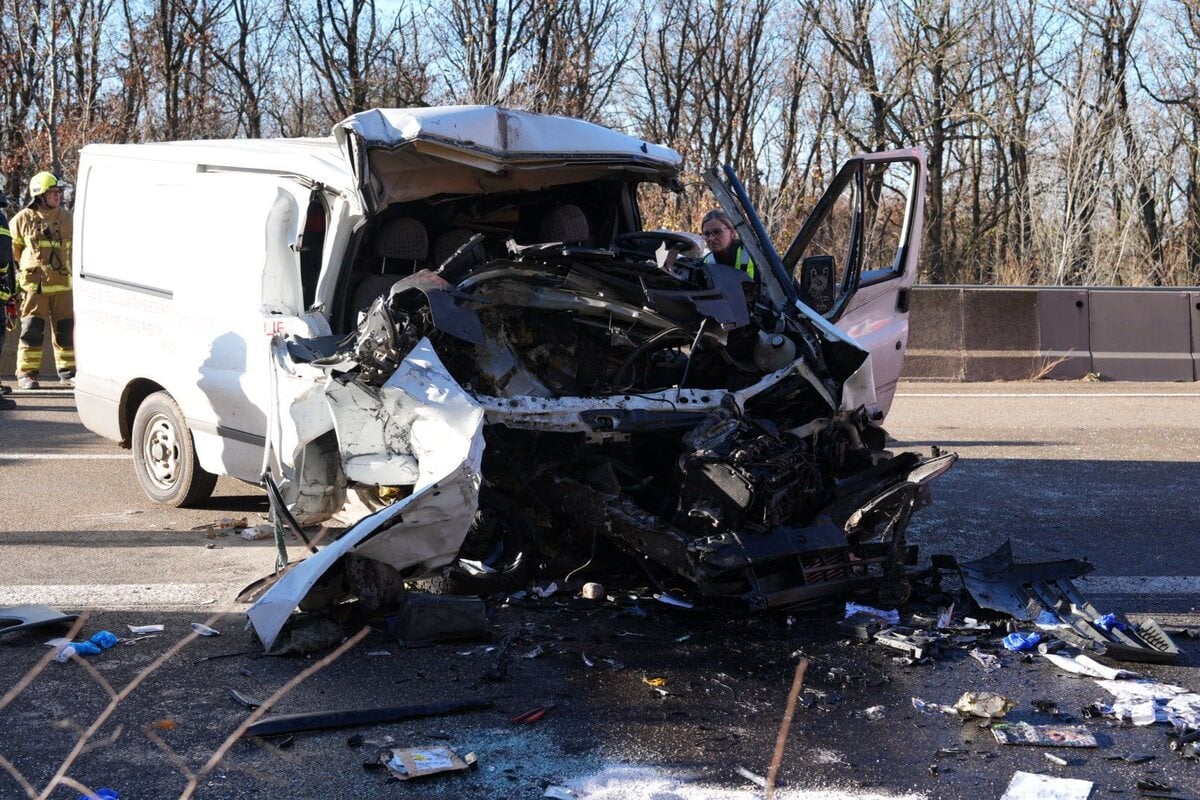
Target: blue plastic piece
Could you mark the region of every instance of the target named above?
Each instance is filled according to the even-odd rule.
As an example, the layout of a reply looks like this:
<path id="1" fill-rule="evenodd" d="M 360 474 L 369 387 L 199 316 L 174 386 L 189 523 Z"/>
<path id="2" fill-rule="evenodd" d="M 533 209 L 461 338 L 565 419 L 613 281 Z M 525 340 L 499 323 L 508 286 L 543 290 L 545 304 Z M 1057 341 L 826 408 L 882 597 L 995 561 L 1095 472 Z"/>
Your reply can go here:
<path id="1" fill-rule="evenodd" d="M 101 648 L 89 641 L 85 641 L 83 642 L 76 642 L 72 644 L 76 653 L 80 655 L 97 655 L 101 652 Z"/>
<path id="2" fill-rule="evenodd" d="M 101 630 L 88 639 L 90 642 L 103 650 L 109 649 L 120 641 L 113 633 Z"/>
<path id="3" fill-rule="evenodd" d="M 1004 637 L 1003 642 L 1004 647 L 1009 650 L 1018 652 L 1031 649 L 1037 645 L 1042 639 L 1041 635 L 1035 632 L 1027 633 L 1013 632 Z"/>
<path id="4" fill-rule="evenodd" d="M 1108 613 L 1094 620 L 1092 624 L 1110 634 L 1114 628 L 1123 631 L 1128 631 L 1130 626 L 1118 619 L 1114 613 Z"/>
<path id="5" fill-rule="evenodd" d="M 77 800 L 119 800 L 119 794 L 116 790 L 109 788 L 100 788 L 95 791 L 95 793 L 87 795 L 81 795 Z"/>

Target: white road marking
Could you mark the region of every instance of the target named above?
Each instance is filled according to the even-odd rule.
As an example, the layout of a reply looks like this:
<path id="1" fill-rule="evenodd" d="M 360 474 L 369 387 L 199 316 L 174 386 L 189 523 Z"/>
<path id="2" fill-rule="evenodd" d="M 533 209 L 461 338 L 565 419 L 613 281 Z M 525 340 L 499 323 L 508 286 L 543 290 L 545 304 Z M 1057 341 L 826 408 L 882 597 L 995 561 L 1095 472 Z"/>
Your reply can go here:
<path id="1" fill-rule="evenodd" d="M 1178 595 L 1190 595 L 1194 597 L 1200 594 L 1200 576 L 1096 576 L 1079 579 L 1078 586 L 1084 594 L 1149 595 L 1171 596 Z"/>
<path id="2" fill-rule="evenodd" d="M 0 453 L 0 461 L 43 460 L 127 460 L 132 458 L 132 454 L 99 454 L 77 453 Z"/>
<path id="3" fill-rule="evenodd" d="M 120 610 L 155 609 L 169 609 L 177 607 L 196 607 L 201 610 L 222 610 L 232 606 L 236 594 L 242 587 L 224 583 L 142 583 L 138 584 L 76 584 L 0 586 L 0 607 L 34 604 L 43 604 L 72 609 L 94 608 Z"/>
<path id="4" fill-rule="evenodd" d="M 1073 398 L 1175 398 L 1200 399 L 1200 394 L 1192 393 L 1111 392 L 1105 393 L 1044 393 L 1002 392 L 964 392 L 958 393 L 946 392 L 930 393 L 914 392 L 897 392 L 895 398 L 1053 398 L 1058 399 L 1066 397 Z"/>

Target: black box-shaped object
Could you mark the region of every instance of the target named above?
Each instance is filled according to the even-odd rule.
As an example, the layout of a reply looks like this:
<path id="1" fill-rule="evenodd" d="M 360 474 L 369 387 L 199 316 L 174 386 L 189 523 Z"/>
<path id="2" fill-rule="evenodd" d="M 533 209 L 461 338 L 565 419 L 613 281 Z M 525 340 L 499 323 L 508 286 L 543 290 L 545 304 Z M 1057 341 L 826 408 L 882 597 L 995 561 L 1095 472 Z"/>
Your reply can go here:
<path id="1" fill-rule="evenodd" d="M 419 592 L 408 592 L 398 614 L 387 619 L 389 633 L 402 642 L 413 643 L 448 641 L 483 637 L 488 633 L 488 626 L 483 599 L 471 596 L 437 595 Z"/>

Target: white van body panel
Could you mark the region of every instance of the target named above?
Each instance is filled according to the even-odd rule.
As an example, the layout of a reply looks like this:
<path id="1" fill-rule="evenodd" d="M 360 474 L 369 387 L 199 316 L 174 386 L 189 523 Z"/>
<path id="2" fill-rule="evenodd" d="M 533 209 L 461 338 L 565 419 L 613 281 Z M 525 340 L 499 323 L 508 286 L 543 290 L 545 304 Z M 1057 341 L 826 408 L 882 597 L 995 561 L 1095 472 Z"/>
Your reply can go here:
<path id="1" fill-rule="evenodd" d="M 80 416 L 86 426 L 112 439 L 124 439 L 120 414 L 122 395 L 139 380 L 167 390 L 184 412 L 202 468 L 256 482 L 261 472 L 270 390 L 270 339 L 277 334 L 318 336 L 330 333 L 325 316 L 304 310 L 297 245 L 313 186 L 317 174 L 345 191 L 335 202 L 340 236 L 327 237 L 324 264 L 339 257 L 361 217 L 345 166 L 331 140 L 284 143 L 277 153 L 271 142 L 193 143 L 86 147 L 82 155 L 76 208 L 79 219 L 74 252 L 76 314 L 85 336 L 79 337 L 77 391 Z"/>

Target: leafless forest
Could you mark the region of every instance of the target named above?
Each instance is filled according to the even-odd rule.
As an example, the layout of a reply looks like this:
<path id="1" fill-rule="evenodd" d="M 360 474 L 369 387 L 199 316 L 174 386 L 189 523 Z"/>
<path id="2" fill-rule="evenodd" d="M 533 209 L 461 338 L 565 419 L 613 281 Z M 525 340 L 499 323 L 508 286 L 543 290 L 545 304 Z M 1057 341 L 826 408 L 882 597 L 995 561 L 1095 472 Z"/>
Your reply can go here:
<path id="1" fill-rule="evenodd" d="M 1200 280 L 1200 8 L 1198 0 L 1108 0 L 1091 4 L 1050 0 L 739 0 L 30 0 L 0 0 L 0 48 L 5 86 L 0 98 L 0 166 L 13 196 L 37 169 L 50 167 L 72 179 L 79 148 L 87 143 L 230 137 L 325 135 L 334 121 L 369 107 L 490 102 L 583 117 L 677 148 L 687 159 L 689 191 L 680 201 L 649 191 L 644 199 L 658 225 L 695 230 L 707 200 L 697 173 L 715 162 L 735 165 L 775 235 L 786 239 L 842 159 L 857 151 L 922 145 L 929 159 L 923 280 L 940 282 L 1159 285 L 1197 285 Z"/>

